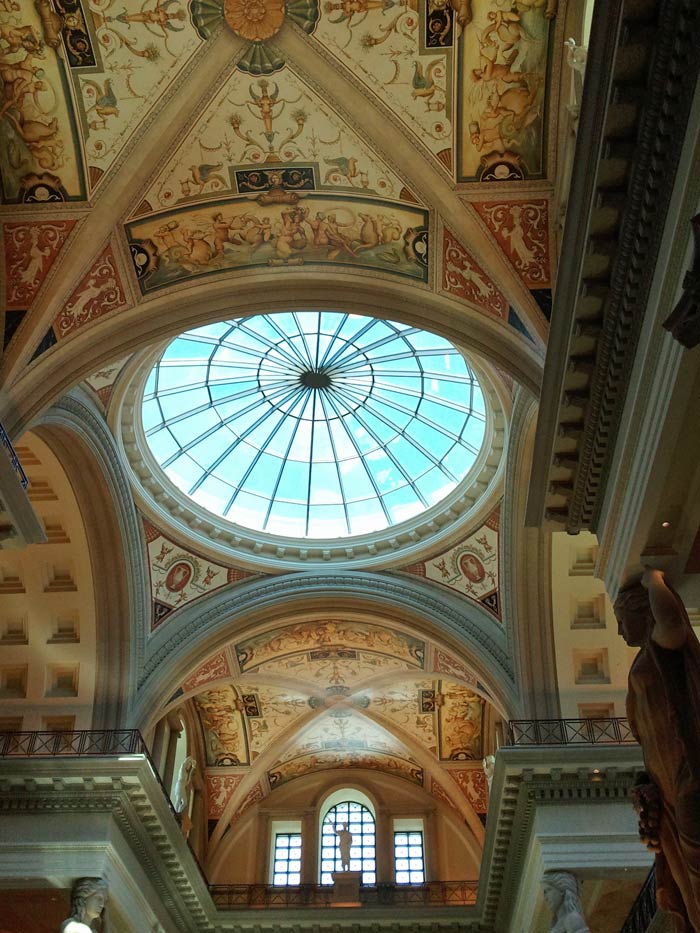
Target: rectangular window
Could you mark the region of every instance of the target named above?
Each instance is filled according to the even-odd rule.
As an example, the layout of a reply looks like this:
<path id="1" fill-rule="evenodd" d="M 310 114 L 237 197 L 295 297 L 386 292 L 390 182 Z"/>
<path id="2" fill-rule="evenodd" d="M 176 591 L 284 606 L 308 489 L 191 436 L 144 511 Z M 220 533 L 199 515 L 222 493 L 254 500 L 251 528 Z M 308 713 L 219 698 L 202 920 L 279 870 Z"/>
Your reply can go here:
<path id="1" fill-rule="evenodd" d="M 425 882 L 425 876 L 423 836 L 422 831 L 394 831 L 395 881 L 399 884 L 420 884 Z"/>
<path id="2" fill-rule="evenodd" d="M 274 849 L 272 857 L 272 884 L 277 885 L 299 885 L 301 881 L 301 870 L 302 840 L 301 833 L 291 832 L 276 832 L 274 838 Z"/>

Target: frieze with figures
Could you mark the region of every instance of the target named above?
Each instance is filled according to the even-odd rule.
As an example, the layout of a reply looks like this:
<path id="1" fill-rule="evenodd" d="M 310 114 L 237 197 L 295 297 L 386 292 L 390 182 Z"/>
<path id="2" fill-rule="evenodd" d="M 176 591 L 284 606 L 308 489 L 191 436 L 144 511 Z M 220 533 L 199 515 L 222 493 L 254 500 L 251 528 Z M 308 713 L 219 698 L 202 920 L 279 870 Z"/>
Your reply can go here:
<path id="1" fill-rule="evenodd" d="M 363 268 L 428 281 L 428 213 L 419 208 L 367 199 L 348 199 L 336 196 L 282 191 L 282 202 L 258 204 L 247 199 L 214 201 L 204 206 L 190 207 L 137 219 L 126 225 L 136 274 L 143 293 L 205 275 L 262 266 L 302 266 L 308 263 Z"/>

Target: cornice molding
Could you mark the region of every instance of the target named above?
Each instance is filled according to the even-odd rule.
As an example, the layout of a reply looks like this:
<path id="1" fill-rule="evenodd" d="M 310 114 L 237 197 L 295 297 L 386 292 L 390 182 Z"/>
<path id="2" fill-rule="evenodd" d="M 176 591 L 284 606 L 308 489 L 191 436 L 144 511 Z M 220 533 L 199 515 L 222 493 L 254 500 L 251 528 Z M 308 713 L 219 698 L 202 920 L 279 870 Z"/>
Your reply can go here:
<path id="1" fill-rule="evenodd" d="M 545 517 L 558 520 L 573 534 L 584 528 L 596 530 L 642 324 L 644 320 L 700 65 L 700 48 L 694 40 L 700 21 L 700 8 L 695 0 L 660 0 L 644 9 L 644 20 L 633 4 L 615 0 L 614 7 L 598 5 L 594 14 L 575 165 L 565 231 L 536 444 L 535 462 L 541 465 L 533 472 L 527 518 L 528 525 L 539 525 Z M 593 211 L 607 209 L 616 222 L 602 225 L 602 235 L 591 222 Z M 636 62 L 635 52 L 646 50 L 649 63 Z M 611 182 L 611 173 L 620 178 Z"/>
<path id="2" fill-rule="evenodd" d="M 619 802 L 630 808 L 629 793 L 636 780 L 636 773 L 644 766 L 639 746 L 599 746 L 586 747 L 501 748 L 498 753 L 489 805 L 484 853 L 477 908 L 485 930 L 501 931 L 510 929 L 512 910 L 515 904 L 518 881 L 526 867 L 525 862 L 538 808 L 553 805 L 569 806 L 582 803 L 589 805 Z"/>

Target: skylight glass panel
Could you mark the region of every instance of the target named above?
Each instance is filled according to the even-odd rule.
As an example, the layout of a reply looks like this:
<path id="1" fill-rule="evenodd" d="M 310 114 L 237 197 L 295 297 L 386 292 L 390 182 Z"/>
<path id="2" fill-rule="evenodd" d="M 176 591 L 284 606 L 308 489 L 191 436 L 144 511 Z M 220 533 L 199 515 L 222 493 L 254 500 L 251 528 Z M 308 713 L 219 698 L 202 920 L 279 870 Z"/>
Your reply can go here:
<path id="1" fill-rule="evenodd" d="M 472 370 L 460 352 L 441 337 L 399 323 L 334 312 L 299 311 L 262 315 L 200 327 L 179 336 L 167 347 L 148 379 L 143 401 L 143 427 L 152 453 L 172 483 L 199 505 L 234 523 L 259 531 L 294 538 L 339 538 L 379 531 L 413 517 L 442 499 L 471 471 L 483 443 L 485 431 L 484 399 Z"/>

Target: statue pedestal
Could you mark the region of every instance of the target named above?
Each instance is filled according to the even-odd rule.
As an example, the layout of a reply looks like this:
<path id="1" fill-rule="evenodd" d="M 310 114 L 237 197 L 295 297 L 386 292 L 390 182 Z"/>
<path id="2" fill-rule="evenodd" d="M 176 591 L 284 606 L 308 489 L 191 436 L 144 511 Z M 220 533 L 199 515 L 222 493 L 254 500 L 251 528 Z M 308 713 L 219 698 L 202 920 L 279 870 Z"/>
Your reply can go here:
<path id="1" fill-rule="evenodd" d="M 332 907 L 357 907 L 361 906 L 359 891 L 362 876 L 362 872 L 345 871 L 343 872 L 333 872 L 331 876 L 333 880 Z"/>

